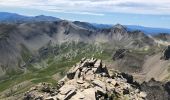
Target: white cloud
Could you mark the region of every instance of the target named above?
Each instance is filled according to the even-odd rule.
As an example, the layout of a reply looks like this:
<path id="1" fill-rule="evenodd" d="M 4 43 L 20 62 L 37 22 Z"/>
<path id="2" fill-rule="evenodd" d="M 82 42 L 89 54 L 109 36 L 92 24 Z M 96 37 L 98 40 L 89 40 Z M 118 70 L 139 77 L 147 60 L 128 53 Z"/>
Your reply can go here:
<path id="1" fill-rule="evenodd" d="M 0 6 L 13 7 L 30 8 L 47 11 L 58 12 L 69 13 L 82 14 L 93 15 L 102 16 L 105 15 L 101 13 L 106 12 L 117 12 L 128 13 L 147 14 L 166 14 L 170 15 L 170 0 L 0 0 Z"/>

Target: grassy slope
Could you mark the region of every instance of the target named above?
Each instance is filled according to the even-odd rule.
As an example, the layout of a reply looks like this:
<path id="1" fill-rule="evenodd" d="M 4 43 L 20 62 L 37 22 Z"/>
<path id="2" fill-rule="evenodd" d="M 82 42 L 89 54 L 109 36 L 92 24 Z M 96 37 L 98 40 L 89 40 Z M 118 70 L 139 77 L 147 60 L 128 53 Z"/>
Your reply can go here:
<path id="1" fill-rule="evenodd" d="M 67 44 L 67 43 L 60 46 L 56 46 L 57 50 L 55 54 L 49 53 L 47 58 L 41 60 L 38 64 L 41 66 L 41 63 L 45 63 L 47 64 L 46 68 L 36 69 L 34 66 L 38 63 L 34 64 L 30 64 L 28 67 L 28 69 L 27 73 L 16 75 L 14 75 L 10 74 L 10 78 L 7 79 L 1 82 L 0 83 L 0 92 L 1 92 L 14 86 L 22 82 L 30 80 L 33 84 L 36 84 L 42 82 L 49 82 L 54 84 L 54 86 L 57 82 L 51 76 L 57 73 L 58 73 L 62 76 L 64 76 L 66 73 L 67 69 L 68 69 L 78 62 L 81 58 L 86 57 L 90 57 L 94 56 L 94 57 L 102 59 L 106 59 L 110 57 L 110 52 L 102 51 L 102 49 L 96 46 L 82 43 L 74 44 L 76 43 Z M 18 92 L 23 90 L 19 90 L 12 93 L 10 94 L 12 95 Z M 55 55 L 56 54 L 58 55 Z"/>
<path id="2" fill-rule="evenodd" d="M 86 57 L 92 57 L 99 58 L 106 61 L 106 60 L 111 63 L 114 63 L 111 61 L 111 57 L 114 50 L 114 48 L 108 47 L 105 45 L 101 47 L 94 45 L 87 44 L 83 43 L 77 43 L 79 44 L 73 43 L 64 43 L 66 44 L 58 45 L 57 45 L 54 47 L 49 46 L 48 48 L 48 52 L 45 53 L 46 56 L 45 57 L 43 53 L 41 54 L 43 59 L 40 59 L 39 62 L 33 63 L 28 65 L 26 73 L 22 74 L 9 74 L 10 76 L 10 78 L 8 78 L 0 83 L 0 92 L 5 91 L 3 90 L 9 89 L 14 86 L 22 82 L 27 81 L 29 81 L 33 84 L 29 84 L 29 85 L 36 84 L 42 82 L 46 82 L 53 83 L 53 85 L 56 85 L 57 84 L 57 80 L 54 80 L 53 75 L 58 73 L 61 77 L 65 75 L 68 69 L 78 62 L 81 58 Z M 140 51 L 135 50 L 137 51 L 132 50 L 133 53 L 136 54 L 142 55 L 151 54 L 153 51 L 154 50 Z M 29 88 L 21 90 L 21 89 L 14 91 L 9 95 L 14 95 L 20 93 L 20 91 L 25 91 Z M 25 51 L 27 50 L 25 50 L 23 56 L 26 55 L 25 59 L 26 61 L 29 57 L 29 56 Z M 36 66 L 40 66 L 38 68 L 38 70 Z"/>

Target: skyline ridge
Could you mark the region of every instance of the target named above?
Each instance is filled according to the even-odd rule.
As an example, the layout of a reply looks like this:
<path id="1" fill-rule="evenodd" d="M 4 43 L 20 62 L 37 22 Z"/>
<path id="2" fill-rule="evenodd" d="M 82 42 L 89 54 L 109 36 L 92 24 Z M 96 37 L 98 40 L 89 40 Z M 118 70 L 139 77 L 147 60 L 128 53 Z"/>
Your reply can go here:
<path id="1" fill-rule="evenodd" d="M 41 0 L 26 0 L 28 1 L 22 0 L 1 0 L 0 5 L 0 12 L 10 12 L 17 13 L 29 16 L 42 15 L 46 15 L 58 17 L 64 19 L 73 20 L 77 20 L 85 22 L 99 23 L 106 24 L 112 24 L 121 23 L 125 25 L 139 25 L 153 27 L 170 28 L 170 23 L 169 25 L 170 19 L 170 1 L 166 0 L 153 0 L 155 1 L 149 0 L 61 0 L 45 0 L 47 1 Z"/>

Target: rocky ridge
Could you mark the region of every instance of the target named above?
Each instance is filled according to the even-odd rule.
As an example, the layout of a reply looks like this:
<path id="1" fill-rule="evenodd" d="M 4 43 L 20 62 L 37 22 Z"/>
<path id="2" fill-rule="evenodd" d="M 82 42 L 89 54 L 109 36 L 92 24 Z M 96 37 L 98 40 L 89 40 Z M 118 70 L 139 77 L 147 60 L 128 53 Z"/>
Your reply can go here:
<path id="1" fill-rule="evenodd" d="M 141 91 L 138 87 L 139 87 L 137 83 L 133 81 L 133 77 L 129 75 L 124 73 L 120 73 L 116 71 L 110 70 L 108 70 L 106 66 L 102 62 L 102 60 L 93 58 L 89 59 L 83 58 L 80 62 L 75 65 L 70 69 L 65 77 L 59 81 L 57 87 L 55 88 L 50 85 L 50 84 L 46 83 L 42 83 L 30 89 L 30 90 L 25 93 L 24 100 L 81 100 L 111 100 L 116 99 L 125 100 L 145 100 L 147 95 L 146 93 Z"/>

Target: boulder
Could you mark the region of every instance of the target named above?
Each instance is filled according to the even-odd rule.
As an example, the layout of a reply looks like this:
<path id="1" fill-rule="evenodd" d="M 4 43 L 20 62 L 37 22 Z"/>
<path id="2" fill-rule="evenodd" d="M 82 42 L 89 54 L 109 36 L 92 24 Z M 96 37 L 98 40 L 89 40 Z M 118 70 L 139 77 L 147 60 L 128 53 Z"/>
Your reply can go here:
<path id="1" fill-rule="evenodd" d="M 113 85 L 114 87 L 116 84 L 116 80 L 110 78 L 106 80 L 106 82 Z"/>
<path id="2" fill-rule="evenodd" d="M 86 81 L 91 81 L 95 79 L 95 75 L 93 74 L 89 74 L 91 75 L 85 75 L 84 77 Z"/>
<path id="3" fill-rule="evenodd" d="M 83 92 L 83 93 L 85 96 L 85 100 L 96 100 L 96 96 L 95 89 L 93 88 L 88 88 L 87 90 L 86 88 Z"/>
<path id="4" fill-rule="evenodd" d="M 87 59 L 85 57 L 81 59 L 80 63 L 82 63 Z"/>
<path id="5" fill-rule="evenodd" d="M 94 87 L 96 92 L 101 95 L 105 95 L 106 93 L 106 89 L 101 88 L 101 87 L 96 86 Z"/>
<path id="6" fill-rule="evenodd" d="M 131 83 L 132 85 L 133 81 L 133 76 L 125 73 L 120 73 L 122 77 L 126 79 L 128 83 Z"/>
<path id="7" fill-rule="evenodd" d="M 130 93 L 128 89 L 123 89 L 123 95 L 129 94 Z"/>
<path id="8" fill-rule="evenodd" d="M 57 100 L 57 97 L 55 96 L 54 97 L 50 97 L 44 99 L 46 100 Z"/>
<path id="9" fill-rule="evenodd" d="M 101 89 L 106 90 L 106 84 L 103 82 L 99 80 L 95 80 L 91 83 L 98 87 L 103 88 Z"/>
<path id="10" fill-rule="evenodd" d="M 81 85 L 84 89 L 86 89 L 90 87 L 90 84 L 87 82 L 86 82 Z"/>
<path id="11" fill-rule="evenodd" d="M 67 74 L 67 78 L 70 79 L 74 79 L 75 73 L 76 72 L 68 72 Z"/>
<path id="12" fill-rule="evenodd" d="M 90 67 L 91 66 L 95 66 L 94 65 L 97 59 L 91 58 L 89 62 Z"/>
<path id="13" fill-rule="evenodd" d="M 139 94 L 139 98 L 140 97 L 144 98 L 148 95 L 144 92 L 140 92 Z"/>
<path id="14" fill-rule="evenodd" d="M 73 85 L 65 85 L 63 86 L 59 89 L 60 93 L 60 94 L 65 95 L 69 93 L 71 91 L 76 91 L 76 87 Z"/>
<path id="15" fill-rule="evenodd" d="M 69 100 L 72 96 L 76 94 L 75 90 L 71 90 L 64 98 L 64 100 Z"/>
<path id="16" fill-rule="evenodd" d="M 79 79 L 77 81 L 78 84 L 82 84 L 85 83 L 83 80 Z"/>
<path id="17" fill-rule="evenodd" d="M 81 74 L 80 70 L 77 70 L 75 74 L 74 79 L 76 79 L 80 78 L 80 74 Z"/>
<path id="18" fill-rule="evenodd" d="M 72 96 L 70 100 L 85 100 L 85 96 L 82 92 L 78 91 L 77 92 L 73 97 Z"/>
<path id="19" fill-rule="evenodd" d="M 70 79 L 74 79 L 75 75 L 77 71 L 78 69 L 79 71 L 80 66 L 78 65 L 76 66 L 71 68 L 67 73 L 67 78 Z"/>
<path id="20" fill-rule="evenodd" d="M 94 65 L 95 68 L 101 67 L 102 60 L 101 62 L 101 60 L 97 60 L 95 64 Z"/>

